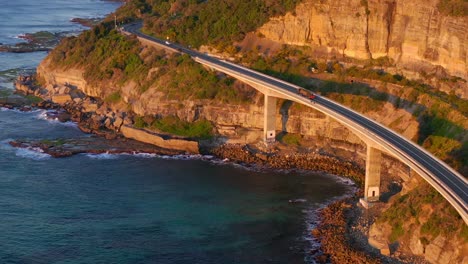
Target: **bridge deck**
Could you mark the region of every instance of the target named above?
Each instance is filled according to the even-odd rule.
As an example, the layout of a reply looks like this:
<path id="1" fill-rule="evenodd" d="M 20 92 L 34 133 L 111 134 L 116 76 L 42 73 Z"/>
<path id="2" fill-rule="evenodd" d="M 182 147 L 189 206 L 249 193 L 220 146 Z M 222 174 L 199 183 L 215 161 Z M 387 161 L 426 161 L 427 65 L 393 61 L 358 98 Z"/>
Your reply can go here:
<path id="1" fill-rule="evenodd" d="M 294 101 L 314 108 L 332 117 L 365 138 L 367 142 L 371 141 L 380 146 L 388 152 L 398 158 L 409 166 L 434 187 L 460 214 L 468 225 L 468 181 L 461 175 L 446 164 L 419 146 L 395 132 L 356 112 L 326 98 L 318 96 L 312 101 L 296 93 L 300 87 L 230 62 L 224 61 L 173 43 L 167 44 L 162 40 L 143 34 L 138 30 L 141 25 L 135 24 L 125 26 L 125 30 L 155 44 L 160 47 L 190 55 L 198 62 L 236 78 L 246 81 L 254 86 L 259 86 L 278 97 Z"/>

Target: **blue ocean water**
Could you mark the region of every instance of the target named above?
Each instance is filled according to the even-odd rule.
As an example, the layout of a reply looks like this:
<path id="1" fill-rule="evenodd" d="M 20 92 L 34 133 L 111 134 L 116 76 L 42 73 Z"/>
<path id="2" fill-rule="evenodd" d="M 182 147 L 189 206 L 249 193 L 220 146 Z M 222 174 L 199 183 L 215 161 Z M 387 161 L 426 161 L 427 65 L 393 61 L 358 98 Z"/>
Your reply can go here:
<path id="1" fill-rule="evenodd" d="M 170 157 L 151 155 L 80 155 L 56 160 L 37 150 L 12 148 L 7 142 L 12 139 L 24 138 L 39 139 L 88 137 L 71 124 L 45 120 L 42 109 L 25 113 L 14 110 L 0 109 L 0 263 L 238 263 L 313 263 L 307 251 L 317 246 L 309 232 L 316 221 L 316 210 L 328 202 L 350 192 L 352 186 L 338 177 L 310 172 L 290 172 L 249 170 L 233 164 L 202 160 L 198 157 Z M 100 16 L 113 11 L 119 4 L 94 0 L 24 0 L 8 1 L 0 0 L 0 43 L 15 43 L 17 35 L 41 30 L 58 31 L 81 30 L 80 26 L 69 22 L 70 18 Z M 0 53 L 0 72 L 12 69 L 30 69 L 36 67 L 46 52 L 22 54 Z M 12 90 L 11 78 L 6 78 L 5 73 L 0 81 L 0 90 Z M 304 199 L 297 203 L 288 202 L 296 199 Z"/>

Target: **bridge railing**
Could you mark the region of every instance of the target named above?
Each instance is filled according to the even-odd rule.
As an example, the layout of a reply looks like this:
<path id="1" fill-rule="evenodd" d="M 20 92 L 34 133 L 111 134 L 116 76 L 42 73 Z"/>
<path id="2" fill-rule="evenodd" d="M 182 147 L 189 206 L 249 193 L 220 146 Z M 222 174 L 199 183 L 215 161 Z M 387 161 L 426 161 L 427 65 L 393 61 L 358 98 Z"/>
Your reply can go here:
<path id="1" fill-rule="evenodd" d="M 468 224 L 468 211 L 467 204 L 463 202 L 463 199 L 451 191 L 449 187 L 438 179 L 438 177 L 408 154 L 418 155 L 416 153 L 394 140 L 392 144 L 377 134 L 370 131 L 365 127 L 356 123 L 356 122 L 345 116 L 317 103 L 313 104 L 307 99 L 292 91 L 304 88 L 287 82 L 230 62 L 210 57 L 210 61 L 199 57 L 195 57 L 196 61 L 216 69 L 223 68 L 223 72 L 227 73 L 233 76 L 240 76 L 252 82 L 271 89 L 272 84 L 245 74 L 237 72 L 227 67 L 219 64 L 224 63 L 236 68 L 262 77 L 291 88 L 289 89 L 275 85 L 275 92 L 284 95 L 285 99 L 289 99 L 312 107 L 331 116 L 336 119 L 346 123 L 346 125 L 350 127 L 375 143 L 381 146 L 398 157 L 404 162 L 407 163 L 420 174 L 449 201 L 451 200 L 452 205 L 462 216 L 466 224 Z M 376 126 L 387 131 L 393 136 L 407 143 L 416 148 L 429 158 L 434 160 L 441 164 L 443 168 L 450 172 L 463 182 L 466 186 L 468 180 L 452 168 L 420 146 L 402 136 L 396 132 L 357 112 L 341 105 L 324 97 L 320 96 L 321 99 L 338 108 L 340 107 L 362 118 Z M 138 36 L 143 38 L 147 41 L 153 41 L 150 37 L 139 32 Z M 157 45 L 175 51 L 172 47 L 156 41 Z M 399 147 L 395 146 L 394 143 L 398 143 Z"/>

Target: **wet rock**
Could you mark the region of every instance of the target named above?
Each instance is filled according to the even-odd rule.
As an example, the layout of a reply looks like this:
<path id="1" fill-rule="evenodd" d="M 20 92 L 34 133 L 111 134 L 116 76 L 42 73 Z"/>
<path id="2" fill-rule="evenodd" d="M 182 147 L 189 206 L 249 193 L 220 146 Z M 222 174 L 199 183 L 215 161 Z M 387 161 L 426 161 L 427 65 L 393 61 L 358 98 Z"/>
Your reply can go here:
<path id="1" fill-rule="evenodd" d="M 349 246 L 349 242 L 347 236 L 347 222 L 345 216 L 345 211 L 349 209 L 345 205 L 350 203 L 353 199 L 349 198 L 344 200 L 335 202 L 320 211 L 319 213 L 321 221 L 314 232 L 314 236 L 316 236 L 321 244 L 321 248 L 324 253 L 329 259 L 325 263 L 380 263 L 380 261 L 369 256 L 362 251 L 356 250 Z M 319 260 L 317 259 L 318 262 L 322 263 L 323 259 Z"/>
<path id="2" fill-rule="evenodd" d="M 103 19 L 104 18 L 75 18 L 71 19 L 71 22 L 77 23 L 83 26 L 88 27 L 92 27 L 100 23 Z"/>
<path id="3" fill-rule="evenodd" d="M 91 102 L 87 100 L 85 101 L 83 101 L 83 105 L 82 105 L 84 113 L 85 112 L 96 112 L 98 108 L 98 104 L 96 103 Z"/>
<path id="4" fill-rule="evenodd" d="M 70 88 L 66 86 L 61 86 L 63 87 L 59 87 L 58 91 L 59 95 L 64 95 L 69 93 L 70 92 Z"/>
<path id="5" fill-rule="evenodd" d="M 95 154 L 108 153 L 112 154 L 129 153 L 154 153 L 168 155 L 176 155 L 183 154 L 183 152 L 174 150 L 170 150 L 158 147 L 133 140 L 124 138 L 120 138 L 114 134 L 109 133 L 107 138 L 94 136 L 89 138 L 67 139 L 44 140 L 40 141 L 16 140 L 8 142 L 10 145 L 17 148 L 28 148 L 32 149 L 39 148 L 46 153 L 56 158 L 68 157 L 72 155 L 83 153 L 91 153 Z"/>
<path id="6" fill-rule="evenodd" d="M 117 130 L 120 129 L 120 128 L 123 124 L 124 121 L 123 120 L 121 117 L 117 117 L 114 121 L 113 125 L 115 126 Z"/>
<path id="7" fill-rule="evenodd" d="M 0 44 L 0 52 L 6 52 L 21 53 L 41 51 L 48 51 L 57 45 L 60 40 L 69 34 L 69 32 L 52 33 L 45 31 L 42 31 L 34 33 L 27 33 L 18 37 L 25 40 L 27 42 L 23 42 L 10 45 L 5 44 L 5 45 Z"/>

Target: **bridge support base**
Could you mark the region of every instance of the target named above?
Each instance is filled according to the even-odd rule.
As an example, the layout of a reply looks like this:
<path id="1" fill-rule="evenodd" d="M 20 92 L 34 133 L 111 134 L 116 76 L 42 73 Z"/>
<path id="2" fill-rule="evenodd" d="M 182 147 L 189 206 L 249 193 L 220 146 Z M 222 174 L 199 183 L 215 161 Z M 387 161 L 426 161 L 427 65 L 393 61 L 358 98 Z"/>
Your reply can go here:
<path id="1" fill-rule="evenodd" d="M 381 168 L 382 152 L 374 147 L 367 145 L 366 172 L 365 178 L 364 197 L 365 202 L 373 202 L 379 200 L 380 192 L 380 176 Z"/>
<path id="2" fill-rule="evenodd" d="M 276 132 L 276 110 L 277 98 L 275 97 L 269 96 L 265 94 L 264 97 L 264 140 L 266 143 L 270 143 L 275 142 Z"/>
<path id="3" fill-rule="evenodd" d="M 364 198 L 360 198 L 359 201 L 360 204 L 366 209 L 368 209 L 372 207 L 373 205 L 373 203 L 371 203 Z"/>

